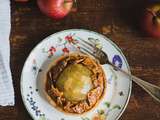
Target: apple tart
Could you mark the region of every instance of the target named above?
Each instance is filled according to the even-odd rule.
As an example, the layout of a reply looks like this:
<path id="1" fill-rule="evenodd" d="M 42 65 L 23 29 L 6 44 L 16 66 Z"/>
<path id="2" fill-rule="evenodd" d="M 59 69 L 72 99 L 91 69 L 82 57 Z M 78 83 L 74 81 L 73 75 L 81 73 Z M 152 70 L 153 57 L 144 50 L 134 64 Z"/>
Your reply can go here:
<path id="1" fill-rule="evenodd" d="M 94 59 L 87 55 L 76 53 L 72 54 L 68 54 L 70 55 L 60 57 L 55 63 L 55 64 L 50 67 L 47 73 L 46 78 L 46 83 L 45 88 L 49 102 L 55 107 L 56 107 L 65 112 L 70 113 L 81 114 L 88 111 L 94 107 L 100 100 L 104 94 L 104 90 L 106 86 L 105 81 L 106 81 L 104 73 L 102 68 L 100 64 Z"/>

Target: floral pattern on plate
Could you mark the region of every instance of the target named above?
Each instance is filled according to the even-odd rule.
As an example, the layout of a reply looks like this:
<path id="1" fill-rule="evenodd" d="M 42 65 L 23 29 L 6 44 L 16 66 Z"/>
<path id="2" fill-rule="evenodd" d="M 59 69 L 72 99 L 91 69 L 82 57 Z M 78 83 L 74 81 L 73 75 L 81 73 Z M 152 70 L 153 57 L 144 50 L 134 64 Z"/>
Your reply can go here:
<path id="1" fill-rule="evenodd" d="M 34 119 L 39 120 L 107 120 L 113 120 L 118 119 L 123 112 L 128 102 L 131 90 L 131 84 L 130 79 L 126 78 L 119 73 L 108 65 L 103 67 L 105 72 L 107 76 L 107 91 L 111 91 L 104 95 L 105 96 L 98 106 L 93 110 L 84 115 L 78 117 L 74 117 L 71 115 L 66 115 L 58 111 L 51 106 L 39 93 L 37 86 L 37 76 L 42 73 L 43 73 L 44 69 L 42 65 L 46 60 L 51 61 L 55 56 L 60 55 L 67 54 L 73 51 L 80 51 L 81 47 L 79 46 L 79 42 L 81 39 L 86 40 L 93 43 L 97 48 L 101 49 L 108 54 L 109 59 L 112 63 L 125 70 L 129 72 L 129 67 L 127 62 L 121 51 L 119 49 L 115 44 L 105 37 L 97 33 L 85 30 L 76 30 L 68 30 L 57 33 L 50 36 L 43 41 L 32 51 L 25 64 L 22 72 L 21 81 L 21 91 L 23 100 L 26 107 L 28 111 Z M 126 80 L 120 80 L 124 78 Z"/>

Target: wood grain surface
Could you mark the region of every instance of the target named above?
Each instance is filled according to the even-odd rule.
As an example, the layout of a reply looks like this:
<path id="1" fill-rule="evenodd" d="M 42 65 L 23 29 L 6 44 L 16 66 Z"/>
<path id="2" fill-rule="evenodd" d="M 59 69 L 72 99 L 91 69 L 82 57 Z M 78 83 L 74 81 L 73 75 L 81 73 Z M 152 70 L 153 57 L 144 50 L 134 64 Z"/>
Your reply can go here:
<path id="1" fill-rule="evenodd" d="M 64 19 L 59 21 L 53 20 L 43 15 L 39 10 L 36 4 L 35 0 L 31 0 L 27 3 L 18 3 L 12 2 L 12 28 L 10 40 L 11 42 L 11 65 L 16 98 L 16 105 L 13 107 L 0 107 L 0 120 L 32 120 L 32 119 L 27 112 L 23 104 L 20 91 L 20 77 L 23 65 L 27 56 L 34 47 L 36 45 L 46 37 L 49 35 L 61 30 L 73 28 L 80 28 L 87 29 L 101 33 L 113 40 L 123 51 L 128 61 L 131 68 L 132 73 L 137 76 L 147 81 L 160 86 L 160 39 L 156 39 L 149 37 L 142 33 L 139 27 L 139 17 L 144 6 L 146 0 L 78 0 L 78 11 L 70 14 Z M 160 104 L 154 100 L 138 86 L 133 83 L 132 95 L 129 103 L 124 113 L 120 119 L 123 120 L 160 120 Z"/>

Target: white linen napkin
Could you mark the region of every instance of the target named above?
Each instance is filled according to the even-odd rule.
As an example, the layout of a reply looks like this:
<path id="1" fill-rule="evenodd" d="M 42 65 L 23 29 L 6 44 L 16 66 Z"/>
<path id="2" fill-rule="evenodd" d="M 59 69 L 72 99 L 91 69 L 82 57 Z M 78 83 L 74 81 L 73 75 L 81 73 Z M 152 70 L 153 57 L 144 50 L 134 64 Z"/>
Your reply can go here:
<path id="1" fill-rule="evenodd" d="M 14 91 L 12 81 L 10 66 L 10 45 L 9 38 L 11 25 L 10 10 L 10 0 L 0 0 L 0 106 L 13 106 L 15 104 L 14 95 Z"/>

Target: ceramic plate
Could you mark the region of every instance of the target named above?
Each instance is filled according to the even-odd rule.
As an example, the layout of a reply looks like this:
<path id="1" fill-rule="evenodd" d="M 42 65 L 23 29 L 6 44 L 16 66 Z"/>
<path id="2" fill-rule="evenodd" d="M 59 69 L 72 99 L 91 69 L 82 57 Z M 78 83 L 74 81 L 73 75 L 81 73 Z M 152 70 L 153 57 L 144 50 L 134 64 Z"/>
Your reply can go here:
<path id="1" fill-rule="evenodd" d="M 102 66 L 104 70 L 107 79 L 106 84 L 106 91 L 104 96 L 97 106 L 90 111 L 84 114 L 80 115 L 66 114 L 62 112 L 51 106 L 45 97 L 44 92 L 45 94 L 44 87 L 44 78 L 47 68 L 47 66 L 57 58 L 64 54 L 67 54 L 71 52 L 78 51 L 81 49 L 78 43 L 81 39 L 94 42 L 96 47 L 101 49 L 108 54 L 109 60 L 114 64 L 118 66 L 124 70 L 130 73 L 130 70 L 126 59 L 120 49 L 110 40 L 102 35 L 98 34 L 98 33 L 86 30 L 78 29 L 70 29 L 72 30 L 67 30 L 56 33 L 48 37 L 36 46 L 30 54 L 26 61 L 22 72 L 21 79 L 21 92 L 24 103 L 28 111 L 34 120 L 117 120 L 121 116 L 127 105 L 130 97 L 132 83 L 130 79 L 119 72 L 115 70 L 109 65 L 104 65 Z"/>

